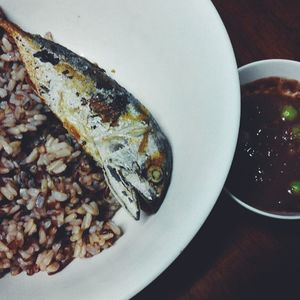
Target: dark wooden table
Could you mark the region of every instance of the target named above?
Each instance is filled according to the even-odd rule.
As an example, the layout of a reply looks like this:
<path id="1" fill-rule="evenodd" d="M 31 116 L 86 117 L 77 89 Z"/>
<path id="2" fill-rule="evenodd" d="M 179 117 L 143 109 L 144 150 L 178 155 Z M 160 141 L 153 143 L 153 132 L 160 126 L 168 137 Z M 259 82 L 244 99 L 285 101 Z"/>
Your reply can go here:
<path id="1" fill-rule="evenodd" d="M 210 300 L 230 300 L 239 299 L 243 300 L 278 299 L 288 300 L 293 299 L 300 299 L 300 221 L 281 221 L 259 216 L 245 210 L 223 193 L 222 193 L 210 215 L 204 225 L 186 249 L 164 273 L 134 298 L 134 300 L 149 299 L 174 299 L 191 300 L 195 299 Z M 300 0 L 214 0 L 213 2 L 222 18 L 231 39 L 239 66 L 261 59 L 274 58 L 300 59 Z"/>

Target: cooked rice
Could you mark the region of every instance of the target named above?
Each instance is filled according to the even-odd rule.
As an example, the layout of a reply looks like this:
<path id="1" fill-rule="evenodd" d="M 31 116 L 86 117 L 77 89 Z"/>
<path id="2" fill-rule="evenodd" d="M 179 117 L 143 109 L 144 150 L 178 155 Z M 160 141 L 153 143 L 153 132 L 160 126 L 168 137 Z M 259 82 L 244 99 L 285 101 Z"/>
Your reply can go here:
<path id="1" fill-rule="evenodd" d="M 69 135 L 58 120 L 41 101 L 31 88 L 23 65 L 19 59 L 19 54 L 7 35 L 1 32 L 0 36 L 0 277 L 8 273 L 16 275 L 23 271 L 30 275 L 42 271 L 53 274 L 61 270 L 76 257 L 91 257 L 110 247 L 121 234 L 120 228 L 111 221 L 112 216 L 119 207 L 106 185 L 102 171 L 95 164 L 90 157 L 83 152 L 80 145 Z M 47 37 L 52 38 L 48 33 Z"/>

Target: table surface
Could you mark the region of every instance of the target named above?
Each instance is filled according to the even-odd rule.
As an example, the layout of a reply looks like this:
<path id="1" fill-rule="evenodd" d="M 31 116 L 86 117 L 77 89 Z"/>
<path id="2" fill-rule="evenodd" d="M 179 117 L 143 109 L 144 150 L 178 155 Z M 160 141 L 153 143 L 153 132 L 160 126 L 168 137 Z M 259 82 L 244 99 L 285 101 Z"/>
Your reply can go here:
<path id="1" fill-rule="evenodd" d="M 300 279 L 300 222 L 275 220 L 253 214 L 241 207 L 226 195 L 222 193 L 210 215 L 204 225 L 185 250 L 165 272 L 134 298 L 134 300 L 155 299 L 177 299 L 186 300 L 199 299 L 203 300 L 244 299 L 300 299 L 299 287 Z M 214 0 L 213 2 L 223 21 L 231 39 L 237 62 L 239 66 L 258 60 L 271 58 L 300 59 L 300 0 Z"/>

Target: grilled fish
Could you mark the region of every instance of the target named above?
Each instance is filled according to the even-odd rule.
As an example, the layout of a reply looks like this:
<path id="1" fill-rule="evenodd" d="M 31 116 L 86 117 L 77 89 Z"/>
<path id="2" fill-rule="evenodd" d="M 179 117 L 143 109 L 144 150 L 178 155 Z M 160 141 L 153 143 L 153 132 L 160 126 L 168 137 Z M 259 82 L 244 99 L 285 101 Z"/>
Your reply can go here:
<path id="1" fill-rule="evenodd" d="M 4 18 L 0 18 L 0 25 L 15 42 L 30 79 L 36 92 L 50 109 L 61 121 L 66 129 L 78 140 L 85 150 L 103 169 L 107 183 L 112 193 L 121 204 L 136 219 L 140 219 L 140 209 L 152 213 L 156 212 L 162 203 L 169 186 L 172 169 L 172 153 L 169 141 L 149 111 L 129 92 L 106 74 L 104 70 L 66 48 L 54 42 L 26 32 Z"/>

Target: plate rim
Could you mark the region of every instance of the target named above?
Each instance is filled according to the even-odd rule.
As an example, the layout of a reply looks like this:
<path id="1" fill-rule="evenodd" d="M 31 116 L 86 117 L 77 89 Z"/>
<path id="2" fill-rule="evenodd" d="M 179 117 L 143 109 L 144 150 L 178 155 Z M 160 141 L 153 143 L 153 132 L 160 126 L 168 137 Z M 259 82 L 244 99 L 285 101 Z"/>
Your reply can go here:
<path id="1" fill-rule="evenodd" d="M 238 70 L 236 58 L 234 52 L 229 35 L 223 22 L 216 8 L 212 2 L 208 0 L 207 4 L 215 15 L 218 22 L 218 24 L 216 24 L 223 33 L 224 38 L 225 37 L 227 45 L 226 46 L 230 53 L 232 64 L 235 68 L 235 72 L 231 76 L 236 79 L 234 80 L 236 88 L 235 87 L 236 94 L 231 98 L 235 98 L 236 112 L 237 113 L 236 117 L 237 121 L 235 133 L 233 137 L 234 141 L 231 146 L 231 156 L 228 160 L 226 168 L 227 172 L 224 172 L 223 181 L 222 187 L 215 194 L 215 200 L 211 202 L 209 207 L 206 212 L 206 216 L 197 223 L 194 223 L 194 227 L 190 230 L 190 234 L 182 244 L 182 246 L 177 250 L 175 255 L 170 255 L 168 259 L 165 259 L 164 264 L 160 264 L 160 270 L 152 274 L 148 279 L 144 280 L 143 284 L 129 292 L 124 299 L 130 299 L 138 294 L 162 274 L 178 257 L 186 248 L 190 243 L 202 226 L 209 216 L 218 199 L 218 198 L 222 191 L 231 166 L 233 159 L 237 143 L 240 121 L 241 108 L 240 99 L 240 87 Z"/>
<path id="2" fill-rule="evenodd" d="M 230 119 L 230 126 L 227 128 L 231 130 L 229 137 L 230 139 L 226 145 L 226 156 L 224 156 L 224 163 L 222 163 L 222 175 L 218 175 L 218 179 L 215 186 L 212 191 L 209 191 L 209 196 L 204 207 L 201 208 L 201 217 L 196 220 L 192 220 L 184 231 L 184 235 L 181 239 L 175 246 L 170 248 L 167 255 L 150 271 L 144 273 L 141 279 L 137 280 L 135 284 L 123 290 L 119 293 L 114 295 L 113 299 L 129 299 L 138 293 L 149 284 L 170 266 L 170 265 L 187 246 L 202 226 L 214 206 L 223 187 L 232 162 L 238 135 L 238 131 L 240 115 L 240 101 L 239 82 L 236 62 L 231 43 L 224 25 L 219 15 L 212 2 L 208 0 L 202 0 L 197 3 L 197 7 L 204 6 L 207 11 L 212 18 L 213 19 L 212 26 L 216 31 L 215 35 L 222 39 L 222 53 L 225 53 L 224 60 L 229 70 L 226 75 L 230 80 L 230 94 L 231 96 L 230 103 L 232 107 L 230 111 L 230 116 L 226 117 L 225 121 Z M 98 299 L 102 295 L 93 290 L 91 299 Z M 45 294 L 38 297 L 39 298 L 45 297 Z M 214 70 L 214 74 L 219 71 L 218 70 Z M 110 296 L 113 292 L 109 291 Z"/>

